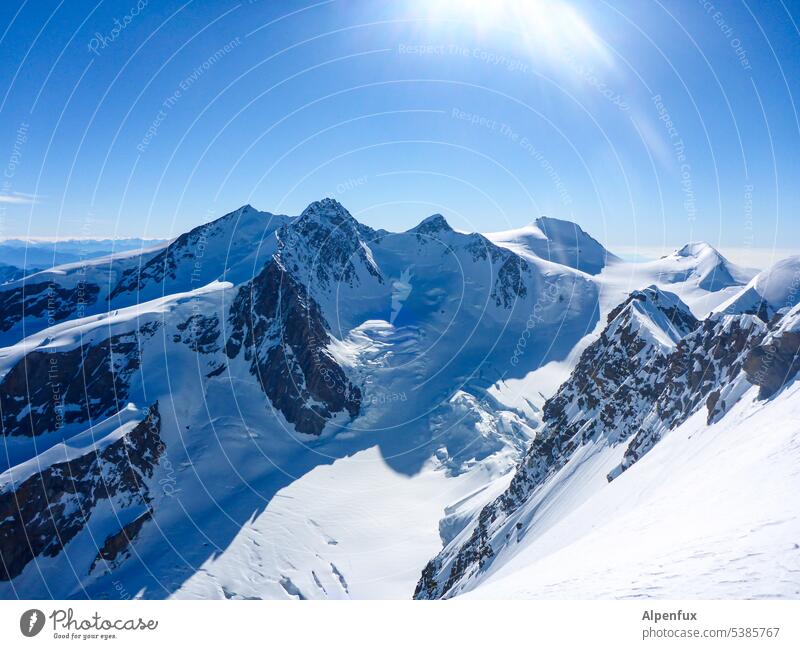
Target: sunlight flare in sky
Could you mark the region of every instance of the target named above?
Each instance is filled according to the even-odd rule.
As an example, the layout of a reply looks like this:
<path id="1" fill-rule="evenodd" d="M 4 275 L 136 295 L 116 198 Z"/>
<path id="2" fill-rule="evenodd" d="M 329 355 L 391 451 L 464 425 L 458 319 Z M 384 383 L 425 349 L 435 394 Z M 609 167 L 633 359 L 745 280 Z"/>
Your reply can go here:
<path id="1" fill-rule="evenodd" d="M 547 57 L 551 62 L 564 63 L 582 59 L 611 65 L 611 57 L 603 41 L 575 7 L 559 0 L 498 0 L 491 2 L 484 0 L 434 0 L 425 2 L 431 21 L 462 20 L 469 23 L 482 33 L 497 32 L 499 37 L 503 31 L 514 31 L 522 36 L 526 47 L 533 56 Z"/>

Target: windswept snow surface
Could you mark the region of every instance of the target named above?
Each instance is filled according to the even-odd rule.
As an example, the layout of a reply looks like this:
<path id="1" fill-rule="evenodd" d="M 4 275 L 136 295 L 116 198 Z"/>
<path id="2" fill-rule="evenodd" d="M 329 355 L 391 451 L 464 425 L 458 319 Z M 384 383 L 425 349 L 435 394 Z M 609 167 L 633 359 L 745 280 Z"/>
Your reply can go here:
<path id="1" fill-rule="evenodd" d="M 512 558 L 491 570 L 483 582 L 462 596 L 472 598 L 753 598 L 800 597 L 800 518 L 796 495 L 800 489 L 800 384 L 796 383 L 767 404 L 755 400 L 756 389 L 751 390 L 722 421 L 707 427 L 704 412 L 699 412 L 658 443 L 650 453 L 610 484 L 600 486 L 603 460 L 598 457 L 596 471 L 587 469 L 599 484 L 574 476 L 562 484 L 563 495 L 541 517 L 547 516 L 515 545 Z M 569 508 L 570 493 L 577 498 L 588 488 L 587 498 L 578 508 Z"/>
<path id="2" fill-rule="evenodd" d="M 800 302 L 800 256 L 793 256 L 780 261 L 769 268 L 759 273 L 741 290 L 735 294 L 729 299 L 717 306 L 716 311 L 727 313 L 757 313 L 768 319 L 772 317 L 779 310 L 792 307 Z"/>
<path id="3" fill-rule="evenodd" d="M 487 238 L 497 244 L 519 253 L 529 252 L 542 259 L 577 269 L 592 275 L 599 273 L 605 266 L 621 261 L 575 223 L 548 217 L 540 217 L 530 224 L 514 230 L 486 234 Z"/>
<path id="4" fill-rule="evenodd" d="M 452 478 L 432 464 L 412 477 L 394 471 L 383 459 L 377 448 L 373 447 L 314 470 L 277 493 L 264 512 L 245 524 L 225 552 L 205 562 L 197 572 L 173 594 L 174 598 L 366 599 L 404 599 L 409 597 L 419 577 L 419 569 L 441 546 L 438 524 L 446 507 L 456 501 L 475 499 L 482 504 L 491 494 L 485 493 L 487 480 L 496 489 L 506 482 L 490 471 L 478 470 Z"/>

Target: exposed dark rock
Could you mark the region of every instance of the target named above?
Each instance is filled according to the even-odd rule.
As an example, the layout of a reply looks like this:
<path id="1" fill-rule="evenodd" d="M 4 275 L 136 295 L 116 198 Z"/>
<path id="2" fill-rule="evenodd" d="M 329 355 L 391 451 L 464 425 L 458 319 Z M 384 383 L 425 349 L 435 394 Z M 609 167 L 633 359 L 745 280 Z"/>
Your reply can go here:
<path id="1" fill-rule="evenodd" d="M 308 294 L 305 286 L 284 270 L 277 258 L 266 264 L 261 273 L 239 291 L 230 310 L 231 334 L 224 349 L 229 358 L 235 358 L 244 348 L 244 358 L 250 362 L 251 372 L 258 377 L 261 387 L 272 403 L 299 432 L 318 435 L 335 413 L 346 411 L 352 418 L 358 414 L 361 406 L 361 391 L 349 381 L 345 373 L 327 349 L 330 342 L 325 321 L 316 302 Z"/>
<path id="2" fill-rule="evenodd" d="M 180 268 L 189 269 L 189 275 L 193 277 L 201 275 L 206 278 L 223 272 L 224 268 L 216 267 L 212 269 L 203 268 L 207 264 L 204 258 L 206 249 L 215 232 L 228 222 L 238 217 L 243 211 L 251 207 L 245 206 L 214 221 L 203 224 L 181 235 L 161 251 L 148 259 L 142 264 L 125 270 L 119 281 L 108 297 L 112 300 L 126 293 L 135 294 L 149 286 L 156 285 L 170 279 L 174 281 Z"/>
<path id="3" fill-rule="evenodd" d="M 651 287 L 643 291 L 636 291 L 609 316 L 608 323 L 598 339 L 583 352 L 571 376 L 544 405 L 542 427 L 504 493 L 483 509 L 469 538 L 455 549 L 447 549 L 428 564 L 417 587 L 415 598 L 449 597 L 461 581 L 485 567 L 497 553 L 493 543 L 506 543 L 507 523 L 517 511 L 549 478 L 566 465 L 577 449 L 588 442 L 603 438 L 607 444 L 621 443 L 637 431 L 665 386 L 663 378 L 672 348 L 663 346 L 647 328 L 662 328 L 662 336 L 677 341 L 697 327 L 698 323 L 687 307 L 675 296 Z"/>
<path id="4" fill-rule="evenodd" d="M 530 268 L 525 260 L 509 250 L 499 247 L 481 235 L 472 234 L 467 249 L 472 255 L 473 261 L 486 261 L 495 277 L 491 295 L 497 307 L 511 308 L 516 300 L 527 297 L 527 290 L 524 277 L 531 275 Z"/>
<path id="5" fill-rule="evenodd" d="M 645 289 L 633 291 L 624 302 L 611 311 L 608 317 L 609 323 L 613 320 L 629 305 L 634 301 L 642 303 L 652 302 L 666 318 L 678 331 L 691 332 L 699 323 L 690 310 L 681 303 L 676 303 L 676 298 L 672 295 L 661 291 L 652 286 Z"/>
<path id="6" fill-rule="evenodd" d="M 0 286 L 0 331 L 8 331 L 26 317 L 44 319 L 50 326 L 80 314 L 80 310 L 96 302 L 100 290 L 97 285 L 89 282 L 80 283 L 74 288 L 66 288 L 50 282 L 38 282 L 17 284 L 4 290 Z"/>
<path id="7" fill-rule="evenodd" d="M 329 289 L 340 284 L 353 287 L 358 286 L 361 268 L 378 283 L 383 283 L 382 274 L 373 260 L 364 236 L 371 236 L 372 231 L 358 223 L 340 203 L 329 198 L 310 204 L 297 219 L 279 229 L 277 233 L 278 243 L 277 256 L 284 268 L 312 290 Z"/>
<path id="8" fill-rule="evenodd" d="M 221 375 L 227 367 L 226 363 L 221 363 L 216 367 L 206 374 L 206 378 L 212 378 Z"/>
<path id="9" fill-rule="evenodd" d="M 107 537 L 103 545 L 100 549 L 89 571 L 92 572 L 96 566 L 98 562 L 102 561 L 107 565 L 113 567 L 117 562 L 117 558 L 121 555 L 126 554 L 131 543 L 137 536 L 145 522 L 152 518 L 152 511 L 149 510 L 124 526 L 117 532 Z"/>
<path id="10" fill-rule="evenodd" d="M 653 416 L 646 419 L 646 424 L 639 429 L 631 441 L 618 471 L 611 475 L 610 479 L 633 464 L 653 448 L 666 432 L 678 426 L 701 407 L 706 406 L 708 423 L 718 419 L 731 404 L 726 402 L 725 395 L 743 369 L 746 356 L 752 348 L 760 343 L 767 330 L 760 320 L 750 315 L 714 317 L 703 321 L 702 325 L 679 342 L 674 352 L 670 355 L 663 374 L 659 381 L 664 387 L 653 405 Z"/>
<path id="11" fill-rule="evenodd" d="M 122 409 L 127 402 L 130 378 L 140 365 L 140 346 L 143 339 L 153 335 L 157 327 L 156 323 L 147 323 L 134 332 L 116 335 L 99 342 L 91 342 L 67 351 L 32 351 L 22 358 L 0 381 L 0 408 L 2 412 L 2 434 L 7 436 L 18 435 L 34 436 L 54 431 L 66 424 L 100 419 Z"/>
<path id="12" fill-rule="evenodd" d="M 206 316 L 199 314 L 194 314 L 185 321 L 177 325 L 177 328 L 180 333 L 178 340 L 189 346 L 193 351 L 204 354 L 210 354 L 219 351 L 220 324 L 219 319 L 216 315 Z"/>
<path id="13" fill-rule="evenodd" d="M 39 556 L 53 557 L 86 526 L 97 503 L 103 499 L 113 499 L 115 508 L 143 507 L 149 510 L 152 499 L 147 484 L 165 448 L 161 438 L 161 418 L 157 403 L 150 408 L 146 418 L 125 435 L 101 450 L 92 450 L 72 460 L 51 465 L 18 484 L 7 484 L 0 493 L 0 580 L 8 580 L 18 576 L 30 561 Z"/>
<path id="14" fill-rule="evenodd" d="M 755 347 L 748 355 L 744 363 L 744 369 L 748 379 L 751 383 L 760 386 L 759 397 L 763 399 L 771 397 L 791 381 L 800 370 L 800 332 L 794 331 L 785 331 L 777 335 L 769 337 L 765 344 Z"/>

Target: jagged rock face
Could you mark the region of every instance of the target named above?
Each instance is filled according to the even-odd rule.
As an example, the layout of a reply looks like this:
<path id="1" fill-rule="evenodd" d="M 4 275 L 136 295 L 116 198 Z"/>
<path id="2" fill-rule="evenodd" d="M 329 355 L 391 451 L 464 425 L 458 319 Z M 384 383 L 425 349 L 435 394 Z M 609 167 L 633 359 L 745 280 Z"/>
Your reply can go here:
<path id="1" fill-rule="evenodd" d="M 699 323 L 674 296 L 651 289 L 635 292 L 609 315 L 609 322 L 599 339 L 585 350 L 570 378 L 544 406 L 544 426 L 504 493 L 482 511 L 469 538 L 459 546 L 447 549 L 427 565 L 418 584 L 415 598 L 449 597 L 460 583 L 485 567 L 507 541 L 518 511 L 562 468 L 582 445 L 600 440 L 611 445 L 631 440 L 620 465 L 607 476 L 610 481 L 652 449 L 667 431 L 680 425 L 696 412 L 706 407 L 708 423 L 718 420 L 754 382 L 769 391 L 800 369 L 796 356 L 800 348 L 800 337 L 786 319 L 767 337 L 768 327 L 753 315 L 715 316 Z M 642 314 L 658 325 L 657 331 L 643 326 Z M 767 353 L 776 370 L 764 370 Z M 673 347 L 664 342 L 671 338 Z"/>
<path id="2" fill-rule="evenodd" d="M 653 286 L 641 290 L 633 291 L 625 301 L 614 309 L 608 316 L 609 324 L 632 303 L 637 302 L 645 304 L 651 302 L 665 318 L 670 325 L 669 329 L 674 330 L 673 336 L 678 338 L 693 330 L 698 325 L 698 321 L 687 307 L 672 294 L 661 291 Z"/>
<path id="3" fill-rule="evenodd" d="M 793 379 L 800 369 L 800 306 L 796 306 L 783 316 L 773 322 L 770 333 L 766 336 L 760 345 L 754 347 L 749 353 L 744 363 L 744 370 L 750 383 L 760 386 L 759 398 L 763 399 L 771 397 Z"/>
<path id="4" fill-rule="evenodd" d="M 43 318 L 52 325 L 74 316 L 83 308 L 96 302 L 100 291 L 96 284 L 85 282 L 74 288 L 66 288 L 50 282 L 35 282 L 16 286 L 0 291 L 0 332 L 8 331 L 24 318 Z"/>
<path id="5" fill-rule="evenodd" d="M 371 231 L 358 223 L 343 206 L 333 199 L 325 199 L 311 204 L 296 220 L 278 230 L 278 256 L 286 269 L 291 272 L 313 292 L 317 290 L 326 290 L 342 285 L 357 287 L 365 274 L 383 284 L 383 278 L 362 235 Z"/>
<path id="6" fill-rule="evenodd" d="M 180 260 L 194 260 L 194 251 L 205 227 L 202 226 L 180 236 L 177 240 L 163 251 L 150 259 L 140 267 L 126 269 L 118 283 L 108 297 L 112 300 L 124 294 L 140 291 L 150 284 L 156 284 L 162 282 L 168 277 L 175 279 Z"/>
<path id="7" fill-rule="evenodd" d="M 678 426 L 705 404 L 707 411 L 707 422 L 711 423 L 721 417 L 739 396 L 737 381 L 750 351 L 760 343 L 767 331 L 766 327 L 756 316 L 745 315 L 708 318 L 696 330 L 680 341 L 675 351 L 670 355 L 659 381 L 664 387 L 638 432 L 631 441 L 619 469 L 610 475 L 611 479 L 628 468 L 653 448 L 665 432 Z"/>
<path id="8" fill-rule="evenodd" d="M 667 338 L 676 341 L 694 329 L 699 324 L 687 307 L 671 295 L 668 300 L 664 293 L 652 288 L 632 293 L 626 301 L 610 313 L 607 326 L 598 339 L 584 351 L 571 377 L 545 405 L 544 416 L 549 428 L 558 432 L 557 438 L 560 444 L 567 442 L 568 449 L 602 434 L 614 441 L 627 437 L 643 411 L 663 390 L 662 373 L 671 350 L 659 337 L 650 335 L 648 326 L 663 327 Z M 649 320 L 648 314 L 656 314 L 662 322 L 648 323 L 642 321 L 643 316 Z"/>
<path id="9" fill-rule="evenodd" d="M 148 323 L 131 333 L 115 335 L 96 343 L 90 342 L 66 351 L 32 351 L 13 366 L 0 382 L 0 406 L 2 410 L 2 434 L 8 436 L 20 435 L 34 436 L 57 430 L 65 424 L 98 420 L 120 410 L 127 401 L 130 380 L 133 374 L 140 366 L 140 347 L 144 339 L 151 337 L 157 329 L 157 323 Z"/>
<path id="10" fill-rule="evenodd" d="M 769 323 L 774 315 L 774 313 L 765 300 L 759 300 L 749 307 L 742 309 L 742 313 L 756 316 L 765 323 Z"/>
<path id="11" fill-rule="evenodd" d="M 117 532 L 107 537 L 91 565 L 89 572 L 91 573 L 101 561 L 108 567 L 112 568 L 116 566 L 123 557 L 126 556 L 130 545 L 136 537 L 143 527 L 144 523 L 152 519 L 152 510 L 147 511 L 129 523 L 125 525 Z"/>
<path id="12" fill-rule="evenodd" d="M 278 259 L 272 259 L 255 279 L 240 289 L 230 311 L 231 334 L 225 349 L 228 358 L 236 358 L 244 348 L 244 358 L 250 362 L 250 371 L 258 378 L 262 388 L 273 404 L 299 432 L 318 435 L 335 413 L 346 412 L 352 419 L 360 412 L 361 391 L 349 381 L 348 377 L 327 349 L 331 341 L 327 332 L 325 321 L 316 302 L 308 294 L 305 286 L 284 270 Z"/>
<path id="13" fill-rule="evenodd" d="M 457 583 L 485 566 L 495 553 L 493 542 L 503 524 L 551 476 L 565 465 L 577 448 L 588 442 L 602 437 L 610 444 L 621 442 L 635 432 L 664 386 L 662 379 L 670 350 L 658 336 L 649 335 L 643 318 L 655 320 L 670 331 L 661 331 L 667 337 L 685 335 L 699 323 L 676 297 L 652 288 L 634 293 L 609 315 L 608 324 L 598 339 L 584 351 L 570 378 L 544 406 L 542 431 L 535 439 L 505 492 L 481 512 L 471 536 L 452 556 L 435 558 L 426 568 L 415 592 L 417 598 L 446 597 Z"/>
<path id="14" fill-rule="evenodd" d="M 508 308 L 512 307 L 515 301 L 526 297 L 528 293 L 523 276 L 530 276 L 531 272 L 527 262 L 512 252 L 497 246 L 481 235 L 475 234 L 470 236 L 471 240 L 467 247 L 472 256 L 473 261 L 484 261 L 491 264 L 495 275 L 495 280 L 491 295 L 498 307 Z"/>
<path id="15" fill-rule="evenodd" d="M 777 392 L 792 379 L 800 369 L 800 332 L 787 332 L 772 339 L 769 344 L 754 349 L 748 357 L 745 366 L 748 378 L 751 382 L 761 387 L 760 398 L 768 398 Z"/>
<path id="16" fill-rule="evenodd" d="M 185 321 L 177 325 L 178 333 L 174 337 L 174 342 L 181 342 L 197 353 L 206 354 L 212 354 L 219 351 L 220 321 L 216 314 L 205 316 L 198 313 L 191 316 Z"/>
<path id="17" fill-rule="evenodd" d="M 112 499 L 117 512 L 131 507 L 145 508 L 149 513 L 152 500 L 148 485 L 165 447 L 160 437 L 161 419 L 157 403 L 150 408 L 146 417 L 129 432 L 101 450 L 93 448 L 77 458 L 51 465 L 27 478 L 19 484 L 9 483 L 0 490 L 0 580 L 9 580 L 19 575 L 28 563 L 38 556 L 53 557 L 86 526 L 98 501 Z M 101 552 L 114 557 L 123 549 L 113 533 L 106 541 Z M 132 529 L 127 529 L 129 538 L 135 536 Z"/>
<path id="18" fill-rule="evenodd" d="M 747 353 L 761 341 L 767 330 L 761 320 L 748 315 L 706 319 L 699 328 L 679 343 L 675 351 L 670 357 L 665 389 L 657 401 L 656 410 L 661 419 L 673 428 L 705 402 L 708 408 L 708 421 L 710 422 L 726 409 L 721 390 L 732 383 L 740 373 Z"/>

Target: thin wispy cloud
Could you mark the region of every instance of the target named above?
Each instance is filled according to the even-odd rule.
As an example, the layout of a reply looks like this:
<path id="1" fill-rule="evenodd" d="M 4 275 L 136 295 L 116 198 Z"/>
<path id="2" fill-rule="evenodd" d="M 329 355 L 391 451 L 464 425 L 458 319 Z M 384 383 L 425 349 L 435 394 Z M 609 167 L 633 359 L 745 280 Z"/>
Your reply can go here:
<path id="1" fill-rule="evenodd" d="M 25 205 L 36 203 L 39 201 L 39 197 L 33 194 L 15 193 L 9 194 L 0 194 L 0 204 Z"/>

